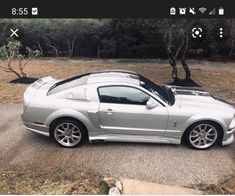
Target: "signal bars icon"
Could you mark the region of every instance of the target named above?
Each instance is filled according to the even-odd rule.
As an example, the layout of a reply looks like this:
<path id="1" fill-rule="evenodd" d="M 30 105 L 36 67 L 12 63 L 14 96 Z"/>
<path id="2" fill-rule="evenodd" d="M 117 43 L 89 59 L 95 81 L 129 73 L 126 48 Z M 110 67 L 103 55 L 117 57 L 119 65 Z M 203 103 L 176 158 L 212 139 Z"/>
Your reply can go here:
<path id="1" fill-rule="evenodd" d="M 209 12 L 209 15 L 216 15 L 216 9 L 215 8 L 213 9 Z"/>

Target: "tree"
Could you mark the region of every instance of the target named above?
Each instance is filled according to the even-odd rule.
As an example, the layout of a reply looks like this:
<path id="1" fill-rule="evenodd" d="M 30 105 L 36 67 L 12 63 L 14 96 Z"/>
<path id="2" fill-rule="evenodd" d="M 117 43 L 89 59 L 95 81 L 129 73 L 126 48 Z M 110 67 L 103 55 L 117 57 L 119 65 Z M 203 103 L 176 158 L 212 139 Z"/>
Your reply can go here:
<path id="1" fill-rule="evenodd" d="M 32 49 L 28 47 L 24 48 L 26 49 L 26 54 L 28 55 L 22 55 L 20 51 L 22 47 L 22 46 L 21 42 L 14 40 L 12 40 L 7 42 L 7 44 L 0 47 L 0 57 L 4 59 L 6 62 L 6 64 L 0 66 L 7 72 L 11 72 L 15 74 L 18 78 L 26 78 L 27 76 L 25 72 L 24 71 L 25 66 L 34 58 L 38 57 L 42 54 L 37 50 L 32 50 Z M 12 63 L 14 59 L 15 60 L 18 62 L 17 65 L 18 69 L 14 67 L 13 67 Z"/>
<path id="2" fill-rule="evenodd" d="M 59 41 L 62 36 L 64 36 L 60 33 L 61 27 L 60 29 L 61 24 L 60 21 L 53 19 L 49 19 L 47 23 L 46 24 L 46 30 L 43 35 L 44 41 L 49 48 L 53 51 L 55 56 L 59 56 L 58 50 L 60 42 Z"/>
<path id="3" fill-rule="evenodd" d="M 186 62 L 185 56 L 188 49 L 189 43 L 189 35 L 188 29 L 189 31 L 189 25 L 188 21 L 183 21 L 185 22 L 175 20 L 163 19 L 163 20 L 159 22 L 159 28 L 161 32 L 163 39 L 166 51 L 168 57 L 168 61 L 172 68 L 172 78 L 176 81 L 178 80 L 177 67 L 177 60 L 180 55 L 180 57 L 181 63 L 184 69 L 185 73 L 185 79 L 190 79 L 191 77 L 191 73 L 189 68 Z"/>
<path id="4" fill-rule="evenodd" d="M 63 26 L 64 24 L 64 29 L 63 36 L 64 36 L 62 40 L 66 43 L 68 54 L 69 57 L 73 57 L 77 51 L 77 56 L 78 54 L 79 48 L 84 40 L 85 42 L 85 35 L 89 33 L 89 27 L 91 26 L 88 21 L 87 21 L 84 19 L 72 19 L 64 21 Z M 69 32 L 68 30 L 69 28 Z"/>
<path id="5" fill-rule="evenodd" d="M 229 36 L 227 40 L 225 41 L 224 46 L 230 48 L 229 51 L 228 58 L 230 59 L 232 58 L 235 45 L 235 19 L 227 19 L 225 22 L 228 27 L 229 25 L 230 29 Z"/>

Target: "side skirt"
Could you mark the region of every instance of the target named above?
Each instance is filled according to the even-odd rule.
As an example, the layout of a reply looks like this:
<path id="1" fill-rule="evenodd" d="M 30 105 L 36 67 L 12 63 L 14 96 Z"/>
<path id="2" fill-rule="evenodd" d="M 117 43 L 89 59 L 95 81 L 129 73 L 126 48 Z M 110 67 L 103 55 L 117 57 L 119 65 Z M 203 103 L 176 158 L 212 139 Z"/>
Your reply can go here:
<path id="1" fill-rule="evenodd" d="M 99 142 L 130 142 L 147 143 L 158 143 L 175 144 L 180 144 L 181 142 L 179 139 L 166 137 L 148 136 L 136 136 L 128 135 L 106 134 L 108 135 L 90 136 L 89 135 L 89 139 L 90 143 Z"/>

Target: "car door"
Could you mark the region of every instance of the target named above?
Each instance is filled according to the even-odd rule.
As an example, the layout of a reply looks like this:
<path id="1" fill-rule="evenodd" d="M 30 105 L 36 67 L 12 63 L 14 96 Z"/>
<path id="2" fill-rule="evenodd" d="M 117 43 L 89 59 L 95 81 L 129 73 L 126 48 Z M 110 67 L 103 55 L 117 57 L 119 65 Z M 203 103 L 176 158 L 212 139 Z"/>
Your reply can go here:
<path id="1" fill-rule="evenodd" d="M 167 108 L 160 104 L 156 107 L 152 109 L 146 109 L 146 103 L 149 99 L 150 95 L 143 91 L 137 88 L 130 86 L 124 86 L 116 85 L 114 86 L 104 86 L 98 88 L 98 93 L 100 101 L 99 110 L 98 114 L 101 126 L 108 134 L 136 135 L 151 136 L 163 136 L 167 125 L 168 115 Z"/>

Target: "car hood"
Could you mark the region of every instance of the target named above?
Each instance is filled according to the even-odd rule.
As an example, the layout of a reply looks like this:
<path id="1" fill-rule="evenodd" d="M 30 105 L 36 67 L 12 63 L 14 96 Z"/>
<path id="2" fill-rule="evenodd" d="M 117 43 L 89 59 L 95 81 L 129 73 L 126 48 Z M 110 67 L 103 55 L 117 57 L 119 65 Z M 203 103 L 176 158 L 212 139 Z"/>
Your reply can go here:
<path id="1" fill-rule="evenodd" d="M 175 96 L 175 104 L 178 104 L 182 106 L 191 106 L 207 108 L 213 107 L 211 108 L 216 109 L 223 109 L 228 110 L 234 112 L 234 107 L 224 100 L 220 98 L 214 96 L 208 92 L 200 88 L 190 87 L 184 87 L 172 86 L 168 86 L 173 92 Z"/>

